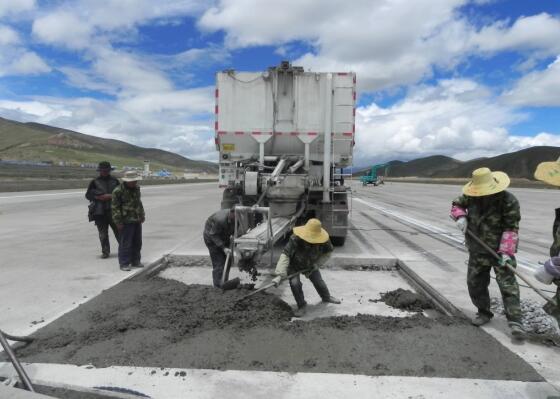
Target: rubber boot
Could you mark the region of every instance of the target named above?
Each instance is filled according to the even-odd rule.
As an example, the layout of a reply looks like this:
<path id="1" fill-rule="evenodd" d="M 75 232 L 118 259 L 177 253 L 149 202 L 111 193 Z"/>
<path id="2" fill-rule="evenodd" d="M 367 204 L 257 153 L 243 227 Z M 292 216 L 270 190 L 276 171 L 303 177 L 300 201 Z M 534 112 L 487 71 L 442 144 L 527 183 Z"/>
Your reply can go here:
<path id="1" fill-rule="evenodd" d="M 517 322 L 511 321 L 508 324 L 510 328 L 512 336 L 517 339 L 524 339 L 526 333 L 521 323 Z"/>
<path id="2" fill-rule="evenodd" d="M 131 266 L 131 267 L 136 268 L 143 268 L 144 266 L 144 264 L 140 262 L 136 263 L 133 263 Z"/>
<path id="3" fill-rule="evenodd" d="M 483 313 L 477 313 L 475 317 L 472 320 L 471 318 L 471 323 L 475 326 L 479 327 L 488 323 L 491 321 L 492 317 Z"/>
<path id="4" fill-rule="evenodd" d="M 120 268 L 120 270 L 125 271 L 130 271 L 131 269 L 130 265 L 121 265 Z"/>
<path id="5" fill-rule="evenodd" d="M 306 313 L 307 302 L 303 306 L 299 307 L 298 308 L 298 309 L 294 311 L 294 317 L 299 318 L 303 317 Z"/>
<path id="6" fill-rule="evenodd" d="M 324 303 L 341 304 L 341 300 L 338 299 L 338 298 L 331 296 L 330 296 L 327 298 L 322 299 L 322 300 Z"/>

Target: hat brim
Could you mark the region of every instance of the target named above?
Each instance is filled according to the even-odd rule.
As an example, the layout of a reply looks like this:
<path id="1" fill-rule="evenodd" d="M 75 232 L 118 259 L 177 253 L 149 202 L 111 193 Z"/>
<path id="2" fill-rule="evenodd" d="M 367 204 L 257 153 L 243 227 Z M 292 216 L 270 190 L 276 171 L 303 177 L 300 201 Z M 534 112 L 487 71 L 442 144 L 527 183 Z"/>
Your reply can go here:
<path id="1" fill-rule="evenodd" d="M 556 186 L 560 186 L 560 162 L 541 162 L 538 166 L 534 174 L 535 179 L 539 180 L 551 185 Z"/>
<path id="2" fill-rule="evenodd" d="M 142 178 L 140 175 L 139 177 L 133 178 L 122 178 L 123 183 L 124 182 L 128 182 L 141 181 L 142 179 Z"/>
<path id="3" fill-rule="evenodd" d="M 505 190 L 510 184 L 510 178 L 506 173 L 502 172 L 491 172 L 494 181 L 489 184 L 479 185 L 474 185 L 472 180 L 463 187 L 463 193 L 468 196 L 475 197 L 479 197 L 491 195 L 496 194 Z"/>
<path id="4" fill-rule="evenodd" d="M 309 243 L 314 244 L 319 244 L 326 243 L 329 239 L 329 235 L 326 230 L 325 231 L 322 227 L 320 233 L 314 234 L 306 228 L 305 224 L 304 226 L 293 227 L 293 233 L 298 237 Z"/>

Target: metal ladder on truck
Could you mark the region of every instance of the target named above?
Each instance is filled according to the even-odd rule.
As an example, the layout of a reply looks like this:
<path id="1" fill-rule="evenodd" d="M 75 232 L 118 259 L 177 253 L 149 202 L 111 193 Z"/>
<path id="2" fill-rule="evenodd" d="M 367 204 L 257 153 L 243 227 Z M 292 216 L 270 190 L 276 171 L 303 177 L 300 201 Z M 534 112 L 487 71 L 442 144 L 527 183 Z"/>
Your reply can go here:
<path id="1" fill-rule="evenodd" d="M 336 168 L 334 160 L 336 144 L 341 142 L 346 143 L 353 144 L 354 136 L 347 136 L 337 137 L 333 132 L 332 137 L 331 151 L 332 150 L 331 158 L 332 162 L 330 191 L 333 205 L 331 225 L 333 227 L 344 228 L 349 229 L 348 221 L 352 214 L 352 192 L 353 173 L 352 162 L 350 167 L 346 169 L 346 174 L 343 168 Z M 337 214 L 348 211 L 348 216 L 343 223 L 338 223 L 341 218 L 337 217 Z M 345 196 L 346 198 L 347 210 L 339 208 L 336 204 L 340 202 Z M 339 170 L 337 174 L 337 169 Z"/>

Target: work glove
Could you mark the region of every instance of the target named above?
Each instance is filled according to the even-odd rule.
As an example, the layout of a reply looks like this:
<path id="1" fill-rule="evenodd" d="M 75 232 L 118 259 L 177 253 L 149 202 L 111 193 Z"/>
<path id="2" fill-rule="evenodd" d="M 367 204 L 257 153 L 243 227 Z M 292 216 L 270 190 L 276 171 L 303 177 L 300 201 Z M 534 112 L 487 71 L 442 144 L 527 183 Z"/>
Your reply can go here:
<path id="1" fill-rule="evenodd" d="M 458 229 L 464 234 L 466 234 L 467 229 L 468 225 L 468 222 L 466 217 L 459 217 L 455 222 Z"/>
<path id="2" fill-rule="evenodd" d="M 224 247 L 223 251 L 226 256 L 230 255 L 231 253 L 231 249 L 227 247 Z"/>
<path id="3" fill-rule="evenodd" d="M 275 287 L 278 287 L 282 280 L 282 277 L 281 276 L 277 276 L 272 280 L 272 284 L 273 283 Z"/>
<path id="4" fill-rule="evenodd" d="M 512 258 L 509 255 L 505 254 L 501 254 L 501 257 L 498 263 L 501 267 L 505 267 L 506 263 L 510 264 L 511 266 L 512 262 Z"/>

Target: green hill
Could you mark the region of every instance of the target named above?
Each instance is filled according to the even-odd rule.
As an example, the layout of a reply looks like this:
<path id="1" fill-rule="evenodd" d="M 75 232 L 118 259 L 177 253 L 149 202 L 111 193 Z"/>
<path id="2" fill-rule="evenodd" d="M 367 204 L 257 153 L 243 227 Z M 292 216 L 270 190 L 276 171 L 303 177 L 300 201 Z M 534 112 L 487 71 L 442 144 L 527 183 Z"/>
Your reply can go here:
<path id="1" fill-rule="evenodd" d="M 51 126 L 34 123 L 23 123 L 0 118 L 0 160 L 21 160 L 51 162 L 55 164 L 63 162 L 67 165 L 95 164 L 101 160 L 107 160 L 118 166 L 133 166 L 142 167 L 144 159 L 150 161 L 152 170 L 167 169 L 182 173 L 185 169 L 195 172 L 201 172 L 216 173 L 218 168 L 216 164 L 210 162 L 191 160 L 180 155 L 159 149 L 138 147 L 118 140 L 101 138 Z"/>
<path id="2" fill-rule="evenodd" d="M 516 152 L 502 154 L 494 157 L 484 158 L 480 158 L 464 162 L 443 156 L 432 156 L 418 159 L 406 162 L 398 161 L 390 161 L 389 177 L 413 177 L 436 178 L 467 178 L 471 176 L 473 170 L 482 167 L 488 167 L 493 170 L 506 172 L 511 178 L 521 178 L 534 180 L 533 174 L 538 164 L 545 161 L 555 161 L 560 155 L 560 147 L 541 146 L 524 149 Z"/>

